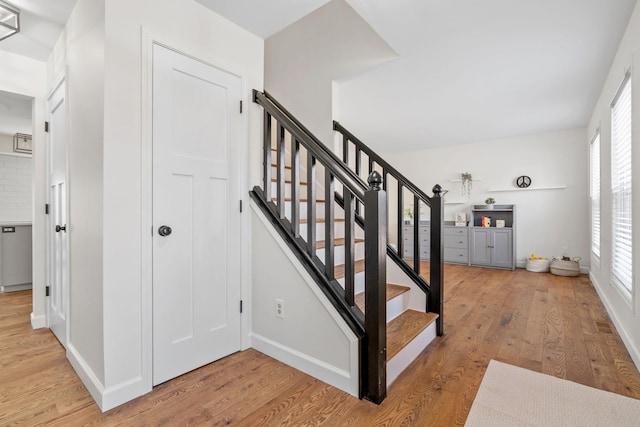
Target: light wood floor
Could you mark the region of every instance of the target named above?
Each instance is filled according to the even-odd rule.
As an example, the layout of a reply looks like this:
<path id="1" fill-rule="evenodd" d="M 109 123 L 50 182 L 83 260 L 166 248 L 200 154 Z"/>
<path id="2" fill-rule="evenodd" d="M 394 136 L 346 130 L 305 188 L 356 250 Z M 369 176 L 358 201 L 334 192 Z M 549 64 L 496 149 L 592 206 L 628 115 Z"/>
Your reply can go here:
<path id="1" fill-rule="evenodd" d="M 23 292 L 0 295 L 0 425 L 39 425 L 56 426 L 107 425 L 140 426 L 144 425 L 333 426 L 432 426 L 463 425 L 489 361 L 493 359 L 627 396 L 640 399 L 640 377 L 587 277 L 567 278 L 518 270 L 514 272 L 446 265 L 445 336 L 436 340 L 388 390 L 388 398 L 379 406 L 359 400 L 253 350 L 238 353 L 157 387 L 150 393 L 104 414 L 100 412 L 66 360 L 63 349 L 48 330 L 31 330 L 29 323 L 31 293 Z"/>

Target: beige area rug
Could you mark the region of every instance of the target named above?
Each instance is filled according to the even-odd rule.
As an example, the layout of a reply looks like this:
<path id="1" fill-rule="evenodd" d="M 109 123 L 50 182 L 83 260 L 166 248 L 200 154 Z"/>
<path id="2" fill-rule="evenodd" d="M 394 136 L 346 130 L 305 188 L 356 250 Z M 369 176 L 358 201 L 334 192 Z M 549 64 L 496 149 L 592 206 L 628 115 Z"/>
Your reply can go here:
<path id="1" fill-rule="evenodd" d="M 488 426 L 494 427 L 507 426 L 613 426 L 618 427 L 627 426 L 640 427 L 640 400 L 630 398 L 528 370 L 491 360 L 472 406 L 465 425 L 469 427 Z"/>

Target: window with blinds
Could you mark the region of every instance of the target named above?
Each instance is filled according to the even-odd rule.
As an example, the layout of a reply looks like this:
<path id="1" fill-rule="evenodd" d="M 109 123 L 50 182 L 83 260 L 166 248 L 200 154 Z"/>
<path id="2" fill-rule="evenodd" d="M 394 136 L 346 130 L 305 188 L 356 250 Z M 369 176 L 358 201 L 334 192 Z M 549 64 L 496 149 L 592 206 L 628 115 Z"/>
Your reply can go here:
<path id="1" fill-rule="evenodd" d="M 612 187 L 612 278 L 613 284 L 619 287 L 627 296 L 631 297 L 633 290 L 633 277 L 632 256 L 633 252 L 632 239 L 632 172 L 631 153 L 632 147 L 631 122 L 632 118 L 631 105 L 631 79 L 628 72 L 611 105 L 612 133 L 612 142 L 611 147 L 612 153 Z"/>
<path id="2" fill-rule="evenodd" d="M 601 220 L 600 195 L 600 133 L 598 130 L 591 142 L 590 147 L 590 188 L 591 210 L 591 246 L 593 255 L 598 259 L 600 256 L 600 233 L 601 227 L 600 222 Z"/>

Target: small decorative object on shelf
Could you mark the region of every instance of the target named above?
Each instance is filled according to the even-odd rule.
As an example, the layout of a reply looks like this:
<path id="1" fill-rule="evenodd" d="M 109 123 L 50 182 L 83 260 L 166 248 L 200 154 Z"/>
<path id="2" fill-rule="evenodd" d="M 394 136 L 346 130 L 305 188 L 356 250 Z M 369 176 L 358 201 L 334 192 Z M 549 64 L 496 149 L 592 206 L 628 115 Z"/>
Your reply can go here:
<path id="1" fill-rule="evenodd" d="M 524 176 L 519 176 L 516 180 L 516 184 L 518 188 L 527 188 L 531 185 L 532 181 L 530 177 L 526 176 L 522 175 Z"/>
<path id="2" fill-rule="evenodd" d="M 461 178 L 462 196 L 466 195 L 468 197 L 472 196 L 471 195 L 472 185 L 473 180 L 471 174 L 467 172 L 461 174 Z"/>
<path id="3" fill-rule="evenodd" d="M 485 204 L 487 205 L 488 209 L 493 209 L 493 205 L 496 203 L 495 199 L 491 197 L 490 197 L 485 200 Z"/>
<path id="4" fill-rule="evenodd" d="M 496 228 L 504 228 L 505 226 L 505 220 L 496 220 Z"/>
<path id="5" fill-rule="evenodd" d="M 13 137 L 13 148 L 14 152 L 24 153 L 31 154 L 32 152 L 32 135 L 19 133 L 15 133 Z"/>
<path id="6" fill-rule="evenodd" d="M 455 214 L 455 226 L 460 227 L 465 227 L 467 224 L 466 217 L 466 213 L 462 212 L 459 212 Z"/>
<path id="7" fill-rule="evenodd" d="M 405 214 L 405 224 L 411 224 L 411 222 L 413 218 L 413 212 L 411 208 L 406 208 L 404 212 Z"/>

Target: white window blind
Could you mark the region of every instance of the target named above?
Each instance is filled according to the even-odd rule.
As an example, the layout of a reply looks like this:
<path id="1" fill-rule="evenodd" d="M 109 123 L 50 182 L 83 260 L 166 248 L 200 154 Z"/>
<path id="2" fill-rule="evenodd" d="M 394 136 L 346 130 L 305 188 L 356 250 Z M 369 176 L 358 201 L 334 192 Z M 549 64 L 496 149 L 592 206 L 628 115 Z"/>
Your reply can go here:
<path id="1" fill-rule="evenodd" d="M 593 254 L 598 258 L 600 257 L 600 231 L 601 227 L 600 222 L 600 164 L 600 132 L 598 131 L 592 140 L 590 146 L 590 174 L 591 180 L 590 185 L 591 207 L 591 245 Z"/>
<path id="2" fill-rule="evenodd" d="M 632 118 L 631 105 L 631 76 L 627 74 L 611 106 L 612 130 L 612 227 L 613 231 L 612 242 L 612 282 L 631 297 L 633 290 L 633 279 L 632 256 L 633 252 L 632 241 L 632 174 L 631 152 L 632 148 L 631 122 Z"/>

